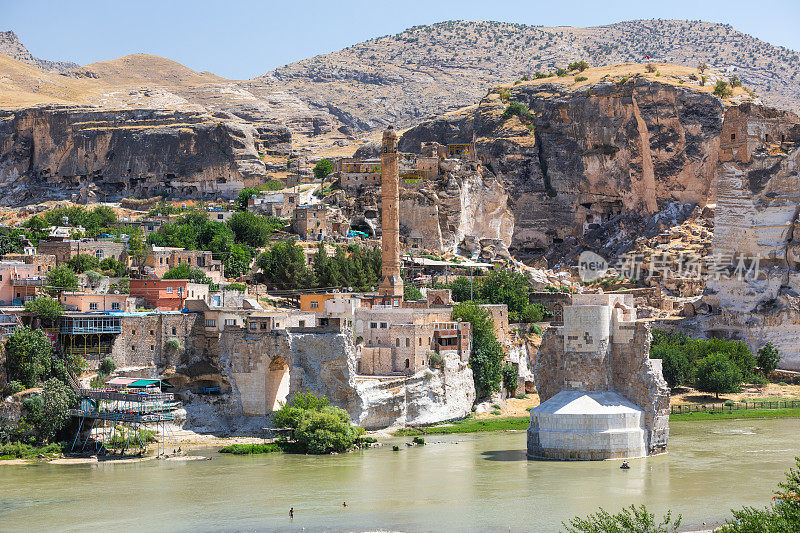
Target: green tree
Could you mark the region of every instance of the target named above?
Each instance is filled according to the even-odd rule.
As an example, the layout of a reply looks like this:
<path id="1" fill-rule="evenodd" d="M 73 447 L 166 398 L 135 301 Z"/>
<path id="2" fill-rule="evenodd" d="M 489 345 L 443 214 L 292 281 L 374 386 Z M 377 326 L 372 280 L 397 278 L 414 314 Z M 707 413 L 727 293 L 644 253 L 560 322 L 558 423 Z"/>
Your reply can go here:
<path id="1" fill-rule="evenodd" d="M 780 362 L 780 352 L 775 348 L 771 342 L 768 342 L 758 350 L 757 361 L 759 367 L 764 376 L 765 377 L 777 368 Z"/>
<path id="2" fill-rule="evenodd" d="M 733 92 L 728 83 L 724 81 L 720 80 L 716 84 L 713 91 L 713 94 L 721 98 L 727 98 L 731 96 Z"/>
<path id="3" fill-rule="evenodd" d="M 517 390 L 519 374 L 518 366 L 510 363 L 505 363 L 502 368 L 502 378 L 503 388 L 506 390 L 509 397 L 514 396 Z"/>
<path id="4" fill-rule="evenodd" d="M 39 383 L 42 378 L 50 373 L 52 368 L 51 357 L 53 346 L 42 330 L 33 331 L 26 326 L 17 330 L 9 336 L 5 344 L 6 356 L 6 370 L 10 381 L 17 380 L 28 388 L 32 387 Z"/>
<path id="5" fill-rule="evenodd" d="M 99 264 L 99 268 L 103 271 L 107 272 L 111 275 L 115 277 L 122 277 L 127 275 L 128 270 L 125 264 L 111 257 L 102 260 Z"/>
<path id="6" fill-rule="evenodd" d="M 572 71 L 577 70 L 580 72 L 582 72 L 590 67 L 589 66 L 587 62 L 582 60 L 583 61 L 574 62 L 569 64 L 567 68 L 568 71 Z"/>
<path id="7" fill-rule="evenodd" d="M 691 365 L 686 355 L 680 346 L 664 344 L 656 346 L 651 348 L 650 357 L 656 359 L 662 359 L 662 373 L 669 387 L 672 388 L 689 383 L 691 379 Z"/>
<path id="8" fill-rule="evenodd" d="M 727 393 L 738 392 L 742 381 L 742 375 L 737 366 L 724 353 L 712 353 L 697 362 L 695 373 L 695 380 L 696 388 L 702 391 L 715 393 L 717 399 L 720 393 Z"/>
<path id="9" fill-rule="evenodd" d="M 313 273 L 308 269 L 303 249 L 292 240 L 277 242 L 267 251 L 261 254 L 257 260 L 257 265 L 267 277 L 271 281 L 280 289 L 296 289 L 313 287 Z"/>
<path id="10" fill-rule="evenodd" d="M 225 258 L 224 262 L 225 272 L 227 277 L 235 278 L 247 273 L 250 269 L 251 261 L 253 256 L 253 252 L 252 248 L 246 245 L 234 244 Z"/>
<path id="11" fill-rule="evenodd" d="M 473 302 L 463 302 L 456 305 L 453 309 L 452 316 L 454 320 L 461 320 L 471 323 L 473 340 L 472 345 L 472 351 L 470 355 L 470 366 L 473 372 L 476 391 L 479 397 L 483 397 L 500 390 L 502 361 L 504 357 L 502 347 L 496 338 L 494 331 L 494 323 L 488 310 L 481 308 Z"/>
<path id="12" fill-rule="evenodd" d="M 73 271 L 77 273 L 83 273 L 88 270 L 96 270 L 100 268 L 100 261 L 94 255 L 88 254 L 78 254 L 67 261 L 66 265 Z"/>
<path id="13" fill-rule="evenodd" d="M 51 321 L 55 320 L 62 315 L 64 310 L 61 304 L 58 300 L 45 296 L 39 296 L 33 300 L 26 302 L 24 307 L 26 312 L 34 314 L 41 319 Z"/>
<path id="14" fill-rule="evenodd" d="M 300 393 L 294 395 L 289 402 L 283 405 L 273 416 L 273 420 L 278 427 L 286 427 L 293 428 L 295 438 L 302 452 L 317 454 L 322 454 L 334 452 L 345 452 L 353 447 L 358 437 L 363 433 L 363 429 L 351 425 L 347 412 L 340 408 L 330 406 L 329 401 L 323 397 L 318 397 L 310 393 Z"/>
<path id="15" fill-rule="evenodd" d="M 462 302 L 467 301 L 476 297 L 480 298 L 481 292 L 481 283 L 479 279 L 473 279 L 472 286 L 469 278 L 465 276 L 459 276 L 448 285 L 448 287 L 451 291 L 453 300 L 457 302 Z"/>
<path id="16" fill-rule="evenodd" d="M 240 191 L 237 200 L 237 208 L 241 211 L 246 211 L 247 209 L 249 200 L 254 197 L 258 195 L 259 191 L 255 188 L 245 188 Z"/>
<path id="17" fill-rule="evenodd" d="M 44 383 L 41 395 L 41 405 L 39 411 L 33 416 L 33 421 L 39 441 L 45 443 L 53 440 L 67 424 L 70 418 L 68 410 L 75 402 L 74 392 L 68 386 L 58 379 L 50 378 Z"/>
<path id="18" fill-rule="evenodd" d="M 64 265 L 61 265 L 54 268 L 48 273 L 46 278 L 48 290 L 51 294 L 59 295 L 64 291 L 77 289 L 78 285 L 78 278 L 72 269 Z"/>
<path id="19" fill-rule="evenodd" d="M 649 513 L 644 505 L 638 507 L 632 505 L 623 509 L 619 513 L 611 514 L 601 508 L 595 513 L 583 518 L 573 518 L 567 523 L 562 523 L 564 533 L 676 533 L 681 523 L 681 514 L 673 522 L 670 510 L 659 523 L 656 519 L 655 514 Z"/>
<path id="20" fill-rule="evenodd" d="M 314 174 L 316 178 L 324 180 L 327 176 L 333 172 L 333 165 L 327 158 L 323 158 L 316 164 L 313 170 Z"/>
<path id="21" fill-rule="evenodd" d="M 422 294 L 420 290 L 416 287 L 410 284 L 406 284 L 404 287 L 404 299 L 408 301 L 414 301 L 418 300 L 422 298 Z"/>
<path id="22" fill-rule="evenodd" d="M 180 263 L 180 264 L 168 270 L 162 277 L 162 279 L 185 279 L 195 283 L 203 283 L 207 284 L 211 283 L 203 271 L 199 269 L 191 268 L 188 263 Z"/>
<path id="23" fill-rule="evenodd" d="M 504 269 L 496 269 L 483 279 L 480 288 L 480 298 L 494 304 L 507 304 L 509 313 L 521 313 L 529 304 L 529 299 L 530 285 L 527 279 L 523 274 Z"/>
<path id="24" fill-rule="evenodd" d="M 234 240 L 239 243 L 243 243 L 255 248 L 262 247 L 268 242 L 270 236 L 277 230 L 283 228 L 284 224 L 281 220 L 275 217 L 266 217 L 258 215 L 248 211 L 242 211 L 234 214 L 227 223 L 233 232 Z"/>

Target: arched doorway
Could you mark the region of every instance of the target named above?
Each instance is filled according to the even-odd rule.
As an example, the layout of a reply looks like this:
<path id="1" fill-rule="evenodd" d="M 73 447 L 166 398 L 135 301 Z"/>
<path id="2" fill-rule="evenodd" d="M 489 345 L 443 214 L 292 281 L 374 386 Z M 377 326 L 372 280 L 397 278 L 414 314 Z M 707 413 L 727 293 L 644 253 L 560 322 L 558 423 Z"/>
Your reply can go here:
<path id="1" fill-rule="evenodd" d="M 265 390 L 266 402 L 266 411 L 271 412 L 280 408 L 280 404 L 285 402 L 289 393 L 290 385 L 290 379 L 289 366 L 283 357 L 276 357 L 271 360 L 266 377 L 266 386 Z"/>

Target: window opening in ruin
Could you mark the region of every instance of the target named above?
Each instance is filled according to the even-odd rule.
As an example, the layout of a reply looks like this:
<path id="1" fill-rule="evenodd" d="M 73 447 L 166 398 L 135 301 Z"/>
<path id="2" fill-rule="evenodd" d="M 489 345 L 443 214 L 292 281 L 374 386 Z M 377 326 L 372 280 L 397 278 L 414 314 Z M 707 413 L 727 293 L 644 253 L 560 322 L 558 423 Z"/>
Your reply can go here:
<path id="1" fill-rule="evenodd" d="M 406 369 L 410 368 L 410 361 L 411 360 L 407 359 L 405 361 L 405 367 Z"/>
<path id="2" fill-rule="evenodd" d="M 731 141 L 735 141 L 736 139 L 736 135 L 735 133 L 731 133 Z"/>

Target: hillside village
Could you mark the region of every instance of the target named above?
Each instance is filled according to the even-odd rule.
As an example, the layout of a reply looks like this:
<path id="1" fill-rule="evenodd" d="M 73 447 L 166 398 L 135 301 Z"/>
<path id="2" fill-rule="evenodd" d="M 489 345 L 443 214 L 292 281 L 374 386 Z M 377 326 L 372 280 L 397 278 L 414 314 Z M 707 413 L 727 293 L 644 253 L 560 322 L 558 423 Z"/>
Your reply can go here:
<path id="1" fill-rule="evenodd" d="M 148 529 L 315 530 L 539 530 L 600 531 L 595 525 L 655 519 L 643 505 L 608 514 L 608 503 L 657 494 L 658 510 L 687 508 L 689 532 L 740 527 L 777 467 L 795 456 L 800 403 L 800 180 L 799 54 L 715 22 L 653 19 L 590 27 L 549 27 L 486 21 L 449 21 L 417 26 L 283 66 L 249 80 L 231 80 L 144 52 L 84 65 L 36 58 L 12 31 L 0 32 L 0 461 L 10 474 L 3 520 L 63 526 L 64 503 L 85 505 L 86 527 L 125 529 L 147 522 Z M 780 532 L 796 526 L 797 470 L 788 470 L 787 481 L 758 519 L 771 518 Z M 31 484 L 14 482 L 31 462 L 93 469 L 90 478 L 53 493 L 54 471 L 33 472 Z M 110 475 L 131 494 L 121 513 L 107 492 Z M 662 530 L 678 531 L 680 521 L 666 512 Z M 524 524 L 496 516 L 535 516 Z M 568 518 L 600 507 L 584 521 Z"/>

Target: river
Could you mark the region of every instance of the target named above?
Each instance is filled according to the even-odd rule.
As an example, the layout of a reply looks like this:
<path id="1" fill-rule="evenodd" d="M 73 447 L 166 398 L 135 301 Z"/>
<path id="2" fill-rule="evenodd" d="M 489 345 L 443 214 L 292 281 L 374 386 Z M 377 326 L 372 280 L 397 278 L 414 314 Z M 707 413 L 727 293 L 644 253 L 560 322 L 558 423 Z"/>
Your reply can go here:
<path id="1" fill-rule="evenodd" d="M 631 471 L 620 471 L 618 462 L 538 462 L 525 460 L 525 432 L 511 432 L 427 437 L 428 445 L 392 451 L 391 446 L 326 457 L 288 455 L 228 456 L 209 450 L 199 451 L 214 461 L 151 461 L 129 464 L 0 466 L 0 531 L 361 531 L 378 529 L 400 531 L 557 531 L 563 520 L 595 511 L 600 506 L 612 511 L 633 503 L 645 503 L 651 511 L 682 513 L 685 525 L 699 527 L 703 521 L 718 521 L 728 516 L 730 507 L 765 504 L 800 450 L 800 419 L 701 422 L 680 422 L 671 424 L 670 454 L 631 461 Z M 288 508 L 295 507 L 295 520 L 288 520 Z"/>

